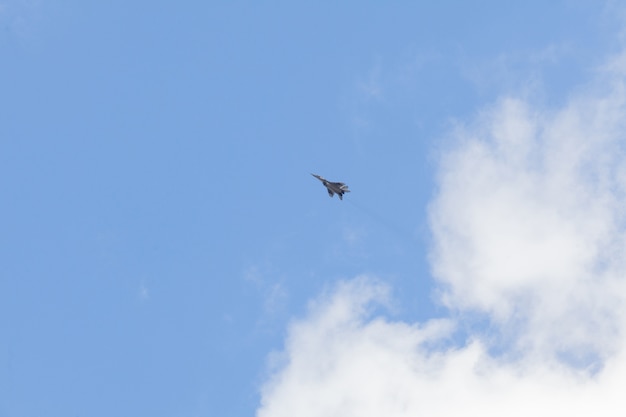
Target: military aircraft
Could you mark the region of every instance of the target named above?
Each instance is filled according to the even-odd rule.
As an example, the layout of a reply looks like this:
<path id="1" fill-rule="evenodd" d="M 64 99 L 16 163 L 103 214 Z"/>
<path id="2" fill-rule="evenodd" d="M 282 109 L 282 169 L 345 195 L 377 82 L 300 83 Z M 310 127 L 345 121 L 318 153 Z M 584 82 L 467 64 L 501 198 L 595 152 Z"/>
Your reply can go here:
<path id="1" fill-rule="evenodd" d="M 329 196 L 332 197 L 336 194 L 338 195 L 340 200 L 342 200 L 344 193 L 349 192 L 348 186 L 343 183 L 339 182 L 331 182 L 320 176 L 315 174 L 310 174 L 320 180 L 327 189 Z"/>

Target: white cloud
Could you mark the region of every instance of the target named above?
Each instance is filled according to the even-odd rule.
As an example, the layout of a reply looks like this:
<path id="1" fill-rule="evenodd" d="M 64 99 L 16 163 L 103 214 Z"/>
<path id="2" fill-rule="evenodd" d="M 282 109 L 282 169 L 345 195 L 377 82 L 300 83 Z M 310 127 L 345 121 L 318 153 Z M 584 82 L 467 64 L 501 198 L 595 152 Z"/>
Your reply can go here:
<path id="1" fill-rule="evenodd" d="M 306 317 L 292 324 L 279 363 L 263 387 L 258 417 L 306 416 L 526 416 L 530 415 L 619 416 L 626 408 L 626 398 L 622 393 L 626 380 L 626 94 L 626 57 L 620 57 L 598 72 L 597 81 L 576 94 L 560 109 L 542 109 L 520 99 L 504 98 L 482 113 L 473 124 L 459 127 L 452 132 L 452 147 L 441 154 L 437 193 L 429 209 L 433 240 L 431 260 L 433 274 L 439 283 L 440 299 L 454 318 L 414 324 L 387 320 L 373 313 L 372 305 L 388 303 L 388 288 L 374 281 L 359 279 L 340 285 L 334 292 L 321 298 Z M 470 330 L 464 343 L 452 343 L 457 325 Z"/>
<path id="2" fill-rule="evenodd" d="M 611 93 L 599 95 L 588 92 L 572 99 L 566 107 L 554 112 L 533 111 L 527 103 L 512 99 L 505 99 L 483 114 L 475 127 L 455 131 L 459 145 L 443 157 L 439 181 L 440 191 L 431 207 L 431 223 L 435 244 L 432 256 L 433 274 L 447 287 L 443 292 L 443 303 L 453 310 L 475 310 L 486 314 L 507 332 L 513 324 L 523 327 L 517 331 L 517 347 L 551 355 L 604 357 L 616 348 L 616 326 L 624 317 L 625 232 L 626 194 L 624 146 L 626 142 L 624 86 L 621 74 L 602 72 L 610 81 L 605 85 Z"/>
<path id="3" fill-rule="evenodd" d="M 386 287 L 361 279 L 340 285 L 337 291 L 329 297 L 323 297 L 304 320 L 293 323 L 277 370 L 263 388 L 259 417 L 299 417 L 440 416 L 466 415 L 470 416 L 587 415 L 617 416 L 623 413 L 626 402 L 622 392 L 626 372 L 624 357 L 612 358 L 605 371 L 594 379 L 558 364 L 547 365 L 533 361 L 507 363 L 489 356 L 483 344 L 477 339 L 460 348 L 442 348 L 440 342 L 450 336 L 454 327 L 451 320 L 433 320 L 424 324 L 409 324 L 370 317 L 367 313 L 369 304 L 386 297 Z"/>

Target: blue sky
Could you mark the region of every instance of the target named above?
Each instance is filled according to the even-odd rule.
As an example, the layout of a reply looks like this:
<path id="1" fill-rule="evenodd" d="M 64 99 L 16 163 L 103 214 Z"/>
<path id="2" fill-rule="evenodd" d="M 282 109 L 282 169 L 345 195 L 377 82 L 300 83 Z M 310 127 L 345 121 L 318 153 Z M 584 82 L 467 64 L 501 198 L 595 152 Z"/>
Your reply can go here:
<path id="1" fill-rule="evenodd" d="M 623 288 L 623 192 L 626 176 L 620 158 L 626 131 L 623 126 L 623 10 L 614 2 L 579 0 L 509 4 L 499 1 L 346 2 L 340 5 L 305 2 L 219 2 L 111 1 L 105 2 L 0 0 L 0 416 L 258 416 L 399 415 L 455 415 L 432 400 L 457 393 L 453 380 L 467 382 L 458 405 L 482 415 L 507 413 L 505 405 L 537 401 L 558 410 L 571 397 L 612 404 L 623 373 L 605 369 L 626 369 L 623 351 L 624 299 L 616 296 Z M 330 198 L 309 172 L 347 183 L 353 191 L 341 201 Z M 571 373 L 601 381 L 591 394 Z M 362 380 L 407 382 L 399 385 L 359 387 Z M 489 384 L 508 387 L 495 402 Z M 569 324 L 579 330 L 566 334 L 554 330 Z"/>

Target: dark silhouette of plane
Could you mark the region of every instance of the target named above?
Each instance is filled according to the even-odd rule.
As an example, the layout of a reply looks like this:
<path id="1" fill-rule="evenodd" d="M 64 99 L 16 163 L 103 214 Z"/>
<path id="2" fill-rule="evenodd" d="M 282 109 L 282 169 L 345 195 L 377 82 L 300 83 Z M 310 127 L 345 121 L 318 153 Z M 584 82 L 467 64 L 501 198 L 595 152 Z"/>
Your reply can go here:
<path id="1" fill-rule="evenodd" d="M 344 193 L 349 192 L 348 186 L 343 183 L 339 182 L 331 182 L 320 176 L 315 174 L 310 174 L 320 180 L 327 189 L 329 196 L 332 197 L 336 194 L 338 195 L 340 200 L 342 200 Z"/>

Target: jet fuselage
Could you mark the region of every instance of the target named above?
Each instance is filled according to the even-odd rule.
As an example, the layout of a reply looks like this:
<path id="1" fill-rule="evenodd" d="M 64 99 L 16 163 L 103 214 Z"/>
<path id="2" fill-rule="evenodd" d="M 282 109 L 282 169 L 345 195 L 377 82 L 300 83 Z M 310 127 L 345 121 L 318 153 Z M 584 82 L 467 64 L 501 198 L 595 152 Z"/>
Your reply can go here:
<path id="1" fill-rule="evenodd" d="M 339 197 L 342 201 L 344 193 L 349 192 L 348 186 L 341 182 L 331 182 L 320 176 L 315 174 L 310 174 L 322 182 L 327 189 L 329 196 L 333 197 L 336 193 Z"/>

